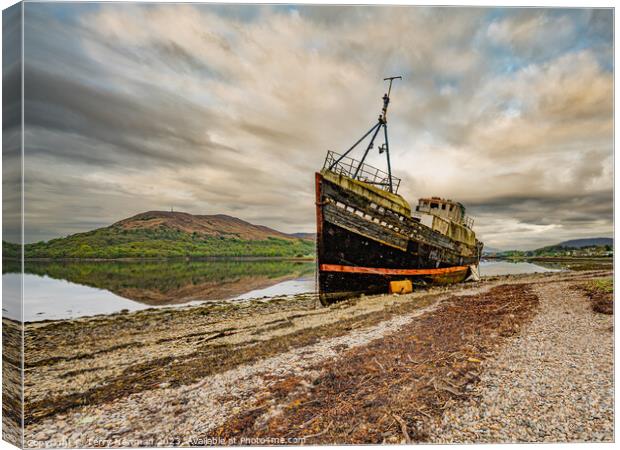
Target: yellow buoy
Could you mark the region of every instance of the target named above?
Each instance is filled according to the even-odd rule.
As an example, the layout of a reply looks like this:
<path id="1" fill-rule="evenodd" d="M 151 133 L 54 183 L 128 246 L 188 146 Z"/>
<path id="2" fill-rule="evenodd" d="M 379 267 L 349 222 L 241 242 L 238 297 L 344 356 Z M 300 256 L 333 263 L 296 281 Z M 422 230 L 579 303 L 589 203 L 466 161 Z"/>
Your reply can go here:
<path id="1" fill-rule="evenodd" d="M 389 290 L 390 294 L 404 294 L 411 293 L 413 289 L 412 288 L 412 284 L 411 280 L 400 280 L 398 281 L 391 281 L 389 285 Z"/>

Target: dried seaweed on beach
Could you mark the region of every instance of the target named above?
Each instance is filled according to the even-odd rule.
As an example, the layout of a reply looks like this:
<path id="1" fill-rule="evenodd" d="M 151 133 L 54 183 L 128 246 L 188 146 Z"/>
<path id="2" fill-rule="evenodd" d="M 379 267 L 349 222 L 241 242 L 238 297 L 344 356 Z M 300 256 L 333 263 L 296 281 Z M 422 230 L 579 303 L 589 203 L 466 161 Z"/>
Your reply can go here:
<path id="1" fill-rule="evenodd" d="M 312 379 L 292 377 L 273 383 L 260 405 L 229 420 L 216 431 L 222 437 L 281 436 L 305 438 L 307 443 L 370 443 L 418 441 L 424 439 L 423 419 L 439 416 L 444 408 L 467 394 L 471 384 L 477 381 L 481 362 L 507 337 L 517 332 L 523 323 L 530 318 L 538 302 L 529 285 L 503 285 L 477 295 L 452 297 L 433 311 L 403 327 L 396 333 L 374 341 L 366 346 L 350 350 L 334 361 L 329 361 L 315 368 L 320 375 Z"/>

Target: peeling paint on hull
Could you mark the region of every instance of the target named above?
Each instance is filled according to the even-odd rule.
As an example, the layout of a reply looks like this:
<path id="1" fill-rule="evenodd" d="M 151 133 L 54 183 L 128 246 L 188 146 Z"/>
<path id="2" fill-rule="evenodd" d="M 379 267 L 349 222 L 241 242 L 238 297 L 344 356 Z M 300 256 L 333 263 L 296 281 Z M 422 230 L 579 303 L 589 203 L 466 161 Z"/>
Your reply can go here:
<path id="1" fill-rule="evenodd" d="M 316 186 L 317 249 L 319 294 L 322 304 L 326 305 L 355 295 L 388 292 L 390 281 L 410 279 L 415 283 L 452 283 L 464 281 L 469 274 L 469 266 L 479 264 L 481 245 L 472 246 L 452 239 L 402 214 L 403 208 L 391 209 L 382 206 L 382 199 L 373 192 L 360 192 L 360 182 L 355 182 L 355 191 L 350 189 L 352 182 L 341 183 L 330 172 L 326 178 L 321 172 L 315 176 Z"/>

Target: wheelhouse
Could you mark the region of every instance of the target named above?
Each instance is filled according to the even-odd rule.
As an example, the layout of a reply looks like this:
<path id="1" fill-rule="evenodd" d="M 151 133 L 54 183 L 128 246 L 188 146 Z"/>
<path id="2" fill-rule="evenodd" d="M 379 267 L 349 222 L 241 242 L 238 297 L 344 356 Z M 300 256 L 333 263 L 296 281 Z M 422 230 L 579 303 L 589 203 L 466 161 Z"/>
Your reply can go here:
<path id="1" fill-rule="evenodd" d="M 445 199 L 438 197 L 431 197 L 429 198 L 420 198 L 415 210 L 420 213 L 424 214 L 428 214 L 446 219 L 463 225 L 469 228 L 473 228 L 473 219 L 465 215 L 465 207 L 460 203 L 449 199 Z"/>

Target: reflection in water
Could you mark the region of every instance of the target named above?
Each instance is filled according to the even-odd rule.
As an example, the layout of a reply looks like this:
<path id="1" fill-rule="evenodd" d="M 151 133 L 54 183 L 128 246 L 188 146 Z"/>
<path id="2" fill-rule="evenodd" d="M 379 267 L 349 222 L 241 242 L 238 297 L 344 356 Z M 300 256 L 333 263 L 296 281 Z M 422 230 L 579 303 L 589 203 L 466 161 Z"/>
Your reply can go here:
<path id="1" fill-rule="evenodd" d="M 169 261 L 112 262 L 108 261 L 95 262 L 89 261 L 74 262 L 60 261 L 27 261 L 25 268 L 26 274 L 43 275 L 110 291 L 122 297 L 150 305 L 185 303 L 192 300 L 215 300 L 232 298 L 254 289 L 264 288 L 282 281 L 306 276 L 313 277 L 314 263 L 306 261 L 259 260 L 255 261 L 226 260 L 208 261 Z M 19 266 L 12 268 L 9 264 L 5 264 L 4 272 L 18 272 Z"/>
<path id="2" fill-rule="evenodd" d="M 239 296 L 235 297 L 235 300 L 242 300 L 255 298 L 274 297 L 278 296 L 299 294 L 300 293 L 315 292 L 316 288 L 314 278 L 305 277 L 287 281 L 284 281 L 272 286 L 262 289 L 258 289 L 247 292 Z"/>
<path id="3" fill-rule="evenodd" d="M 125 310 L 132 311 L 149 308 L 149 306 L 120 297 L 109 291 L 73 283 L 44 276 L 24 274 L 24 321 L 54 320 L 113 313 Z M 3 274 L 3 279 L 10 279 L 20 276 L 17 274 Z M 9 312 L 5 312 L 5 318 L 19 319 Z"/>
<path id="4" fill-rule="evenodd" d="M 562 270 L 562 268 L 559 264 L 554 267 L 547 267 L 538 263 L 524 262 L 523 261 L 517 262 L 505 260 L 496 260 L 486 261 L 482 260 L 479 267 L 481 276 L 493 276 L 515 274 L 521 274 L 556 271 Z"/>
<path id="5" fill-rule="evenodd" d="M 22 321 L 22 277 L 19 271 L 19 265 L 15 272 L 9 276 L 3 274 L 2 281 L 2 316 L 16 320 Z M 3 261 L 3 267 L 6 267 L 7 261 Z"/>
<path id="6" fill-rule="evenodd" d="M 315 263 L 310 261 L 274 260 L 253 260 L 179 261 L 108 261 L 28 261 L 25 266 L 24 285 L 25 302 L 24 321 L 78 317 L 99 314 L 108 314 L 126 309 L 131 311 L 156 306 L 179 305 L 203 301 L 233 299 L 238 300 L 313 292 Z M 480 273 L 484 276 L 554 271 L 560 268 L 547 268 L 527 262 L 495 261 L 481 261 Z M 3 281 L 5 289 L 21 285 L 12 281 L 19 279 L 19 266 L 17 262 L 5 260 L 3 266 Z M 6 316 L 17 319 L 20 308 L 15 308 L 16 315 L 4 310 Z"/>
<path id="7" fill-rule="evenodd" d="M 106 314 L 126 309 L 131 311 L 154 306 L 178 305 L 201 301 L 246 298 L 243 294 L 258 291 L 250 297 L 261 297 L 260 290 L 270 288 L 270 296 L 314 291 L 314 262 L 307 261 L 262 260 L 170 261 L 130 262 L 90 261 L 73 262 L 61 261 L 27 261 L 25 268 L 25 320 L 57 319 L 97 314 Z M 4 260 L 2 277 L 8 282 L 14 277 L 19 277 L 19 263 Z M 299 280 L 292 288 L 285 282 Z"/>

